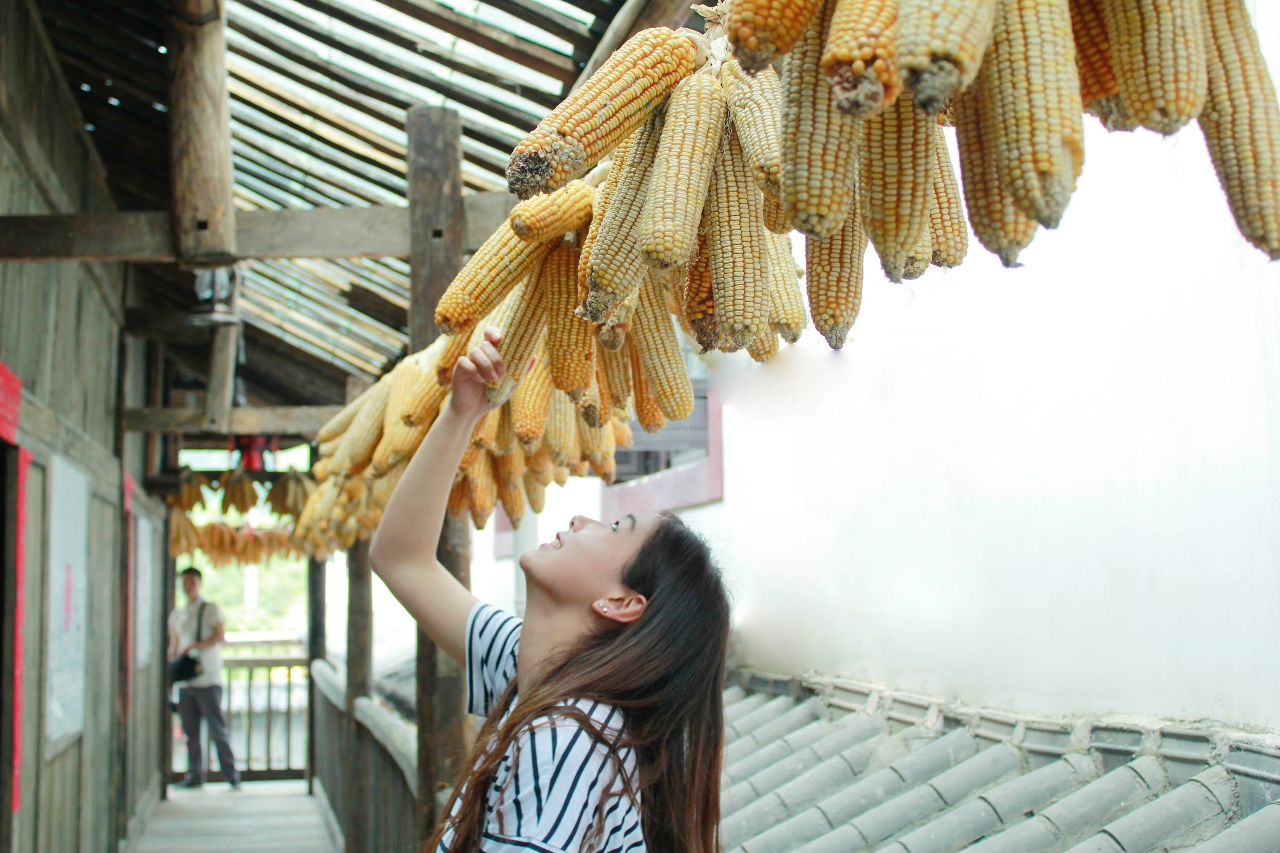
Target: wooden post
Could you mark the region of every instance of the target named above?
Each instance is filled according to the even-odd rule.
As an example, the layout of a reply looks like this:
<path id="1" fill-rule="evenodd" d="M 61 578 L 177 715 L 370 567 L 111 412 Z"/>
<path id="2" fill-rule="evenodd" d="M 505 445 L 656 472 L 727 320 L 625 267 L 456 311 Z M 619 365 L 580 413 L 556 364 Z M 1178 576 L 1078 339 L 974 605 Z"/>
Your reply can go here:
<path id="1" fill-rule="evenodd" d="M 150 340 L 146 344 L 145 354 L 146 388 L 146 406 L 160 408 L 163 404 L 164 379 L 163 364 L 165 346 L 163 342 Z M 144 476 L 151 477 L 160 473 L 162 461 L 162 435 L 158 432 L 150 432 L 145 435 Z"/>
<path id="2" fill-rule="evenodd" d="M 169 105 L 172 217 L 175 250 L 180 262 L 190 267 L 223 266 L 232 263 L 236 255 L 235 222 L 224 21 L 225 3 L 221 0 L 172 0 L 171 81 Z"/>
<path id="3" fill-rule="evenodd" d="M 370 695 L 372 672 L 372 579 L 368 539 L 357 542 L 348 552 L 348 593 L 346 683 L 346 712 L 350 747 L 346 757 L 346 825 L 344 829 L 347 853 L 372 853 L 369 844 L 370 821 L 369 782 L 366 751 L 361 748 L 360 726 L 354 715 L 355 699 Z"/>
<path id="4" fill-rule="evenodd" d="M 461 159 L 461 121 L 457 112 L 447 108 L 416 105 L 408 113 L 408 188 L 411 264 L 409 322 L 411 352 L 427 347 L 439 334 L 434 322 L 434 307 L 461 266 L 465 223 L 462 196 Z M 466 751 L 465 712 L 466 674 L 421 631 L 418 635 L 416 693 L 419 738 L 418 761 L 418 791 L 424 838 L 430 834 L 436 822 L 436 793 L 442 783 L 453 778 Z M 438 560 L 462 583 L 469 586 L 470 534 L 466 520 L 445 520 L 438 550 Z"/>
<path id="5" fill-rule="evenodd" d="M 308 561 L 308 674 L 316 661 L 326 658 L 326 561 L 312 557 Z M 308 706 L 307 723 L 308 738 L 306 774 L 309 795 L 314 793 L 314 785 L 316 753 L 315 696 L 314 680 L 308 677 Z"/>
<path id="6" fill-rule="evenodd" d="M 241 323 L 236 323 L 220 326 L 215 330 L 208 381 L 206 389 L 204 430 L 224 434 L 230 432 L 233 406 L 235 401 L 235 378 L 240 349 Z M 230 296 L 227 305 L 234 312 L 238 296 L 238 276 L 232 269 Z"/>

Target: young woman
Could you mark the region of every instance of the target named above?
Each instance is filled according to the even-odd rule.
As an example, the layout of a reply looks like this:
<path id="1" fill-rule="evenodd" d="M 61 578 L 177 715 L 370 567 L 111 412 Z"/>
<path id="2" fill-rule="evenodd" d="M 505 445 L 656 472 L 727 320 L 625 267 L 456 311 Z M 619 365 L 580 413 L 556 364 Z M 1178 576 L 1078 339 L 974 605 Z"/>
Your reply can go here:
<path id="1" fill-rule="evenodd" d="M 430 430 L 387 507 L 369 552 L 373 567 L 426 633 L 468 670 L 469 712 L 488 716 L 427 853 L 713 853 L 717 852 L 723 719 L 722 692 L 729 623 L 729 600 L 705 544 L 672 515 L 631 515 L 608 524 L 576 516 L 554 540 L 519 558 L 528 582 L 524 621 L 480 602 L 436 561 L 436 548 L 454 475 L 478 420 L 491 409 L 483 384 L 505 375 L 497 330 L 488 330 L 485 342 L 457 362 L 450 402 Z"/>

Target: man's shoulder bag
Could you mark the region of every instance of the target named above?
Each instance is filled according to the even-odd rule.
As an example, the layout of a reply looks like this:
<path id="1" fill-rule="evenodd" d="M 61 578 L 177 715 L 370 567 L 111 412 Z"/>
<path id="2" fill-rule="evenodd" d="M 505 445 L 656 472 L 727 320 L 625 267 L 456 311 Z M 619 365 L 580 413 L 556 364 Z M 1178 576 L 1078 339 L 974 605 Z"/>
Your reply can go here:
<path id="1" fill-rule="evenodd" d="M 168 674 L 170 683 L 187 682 L 202 674 L 203 668 L 200 659 L 189 652 L 168 660 Z M 201 602 L 198 611 L 195 641 L 199 642 L 201 638 L 203 614 L 206 602 Z"/>

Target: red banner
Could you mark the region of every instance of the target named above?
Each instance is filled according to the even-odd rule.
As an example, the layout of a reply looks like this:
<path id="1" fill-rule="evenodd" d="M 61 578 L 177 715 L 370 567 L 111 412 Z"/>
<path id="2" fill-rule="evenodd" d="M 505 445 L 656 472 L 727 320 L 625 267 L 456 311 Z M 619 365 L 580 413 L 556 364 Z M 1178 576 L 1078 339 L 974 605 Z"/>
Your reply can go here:
<path id="1" fill-rule="evenodd" d="M 16 435 L 19 419 L 19 412 L 21 401 L 21 382 L 4 364 L 0 362 L 0 439 L 11 444 L 17 444 Z"/>

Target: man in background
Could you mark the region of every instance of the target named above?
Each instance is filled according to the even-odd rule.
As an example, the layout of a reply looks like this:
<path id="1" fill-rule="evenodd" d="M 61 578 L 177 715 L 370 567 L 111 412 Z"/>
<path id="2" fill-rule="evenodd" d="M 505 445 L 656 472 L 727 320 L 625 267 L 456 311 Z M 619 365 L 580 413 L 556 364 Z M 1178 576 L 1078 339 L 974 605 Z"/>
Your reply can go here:
<path id="1" fill-rule="evenodd" d="M 224 615 L 217 604 L 205 601 L 200 594 L 202 575 L 196 568 L 188 568 L 181 573 L 182 589 L 188 600 L 186 608 L 175 608 L 168 618 L 169 647 L 167 656 L 171 659 L 188 654 L 197 657 L 201 668 L 198 675 L 179 685 L 178 709 L 188 752 L 188 774 L 178 787 L 200 788 L 205 779 L 201 732 L 201 720 L 208 720 L 211 737 L 217 749 L 221 771 L 233 789 L 239 789 L 241 781 L 229 740 L 229 731 L 222 709 L 222 660 L 220 647 L 225 639 Z"/>

